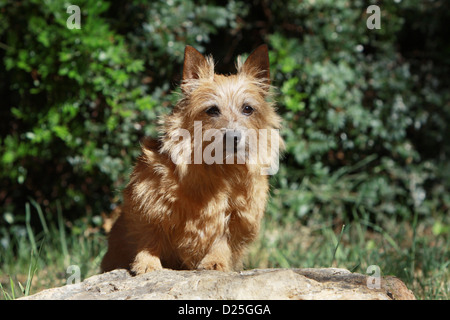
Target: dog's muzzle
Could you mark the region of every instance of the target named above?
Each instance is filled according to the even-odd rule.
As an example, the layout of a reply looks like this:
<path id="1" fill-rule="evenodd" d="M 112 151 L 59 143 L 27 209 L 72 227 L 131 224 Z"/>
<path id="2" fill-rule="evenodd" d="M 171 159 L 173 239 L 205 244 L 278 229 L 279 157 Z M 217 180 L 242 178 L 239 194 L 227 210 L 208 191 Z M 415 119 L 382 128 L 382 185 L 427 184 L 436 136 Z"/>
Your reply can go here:
<path id="1" fill-rule="evenodd" d="M 233 152 L 236 153 L 238 149 L 238 146 L 241 140 L 242 136 L 241 132 L 239 130 L 227 129 L 224 134 L 223 137 L 223 141 L 225 150 L 229 152 Z"/>

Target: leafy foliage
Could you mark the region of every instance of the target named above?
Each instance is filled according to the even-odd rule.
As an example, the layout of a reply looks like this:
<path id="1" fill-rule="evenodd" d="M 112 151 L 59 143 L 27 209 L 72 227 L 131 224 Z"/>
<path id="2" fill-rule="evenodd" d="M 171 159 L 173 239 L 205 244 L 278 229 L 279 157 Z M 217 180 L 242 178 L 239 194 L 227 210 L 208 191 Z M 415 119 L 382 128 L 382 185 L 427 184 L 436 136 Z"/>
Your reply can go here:
<path id="1" fill-rule="evenodd" d="M 448 187 L 448 172 L 442 170 L 448 155 L 448 143 L 442 142 L 449 129 L 431 113 L 440 107 L 440 117 L 449 119 L 449 94 L 443 85 L 449 81 L 436 69 L 426 73 L 435 80 L 434 90 L 419 80 L 424 76 L 423 70 L 417 70 L 417 61 L 404 59 L 410 53 L 399 50 L 399 46 L 412 45 L 410 40 L 400 36 L 411 21 L 405 21 L 405 17 L 413 18 L 410 9 L 419 16 L 428 14 L 436 8 L 418 3 L 383 5 L 382 27 L 379 31 L 365 28 L 366 6 L 363 2 L 325 1 L 296 3 L 292 0 L 282 7 L 274 4 L 271 9 L 280 21 L 272 22 L 276 26 L 289 25 L 299 37 L 287 36 L 284 28 L 274 27 L 274 32 L 268 38 L 272 48 L 272 67 L 276 83 L 280 88 L 280 103 L 286 124 L 285 131 L 287 146 L 286 164 L 277 184 L 279 201 L 273 211 L 279 218 L 289 213 L 293 219 L 309 217 L 313 214 L 346 218 L 372 213 L 373 218 L 380 220 L 388 214 L 410 218 L 416 212 L 426 216 L 440 210 L 448 211 L 449 197 L 441 192 Z M 422 51 L 423 63 L 436 64 L 435 55 Z M 435 137 L 428 136 L 430 127 L 439 128 Z M 442 158 L 436 158 L 429 153 L 430 149 L 437 151 Z M 438 98 L 433 102 L 429 101 L 432 96 Z M 439 29 L 429 29 L 437 34 Z M 416 50 L 427 50 L 423 47 Z"/>

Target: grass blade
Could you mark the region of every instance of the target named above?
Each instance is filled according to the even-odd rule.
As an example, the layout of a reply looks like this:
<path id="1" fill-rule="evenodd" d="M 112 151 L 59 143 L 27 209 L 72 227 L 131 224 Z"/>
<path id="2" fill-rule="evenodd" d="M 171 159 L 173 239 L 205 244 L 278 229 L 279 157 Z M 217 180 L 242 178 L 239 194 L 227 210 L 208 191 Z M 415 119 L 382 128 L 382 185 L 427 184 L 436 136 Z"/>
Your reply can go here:
<path id="1" fill-rule="evenodd" d="M 0 284 L 0 289 L 2 292 L 3 296 L 5 300 L 13 300 L 11 296 L 3 287 L 1 283 Z"/>
<path id="2" fill-rule="evenodd" d="M 331 265 L 332 266 L 335 261 L 335 259 L 336 253 L 340 244 L 342 237 L 343 234 L 346 226 L 347 225 L 343 224 L 342 227 L 337 243 L 334 250 L 332 258 Z"/>
<path id="3" fill-rule="evenodd" d="M 40 205 L 33 199 L 29 197 L 29 199 L 32 205 L 34 206 L 38 213 L 40 221 L 44 231 L 45 235 L 49 235 L 49 231 L 44 215 Z"/>
<path id="4" fill-rule="evenodd" d="M 15 287 L 14 282 L 11 276 L 10 277 L 10 286 L 11 294 L 10 298 L 11 300 L 15 300 L 16 299 L 15 294 Z"/>
<path id="5" fill-rule="evenodd" d="M 60 242 L 62 249 L 63 254 L 64 256 L 64 260 L 68 259 L 69 256 L 67 243 L 66 238 L 64 223 L 62 215 L 62 210 L 60 201 L 57 201 L 56 204 L 57 208 L 58 224 L 59 234 L 60 238 Z"/>
<path id="6" fill-rule="evenodd" d="M 29 239 L 32 247 L 32 250 L 37 251 L 36 243 L 33 231 L 31 225 L 31 218 L 30 205 L 28 202 L 25 204 L 26 218 L 26 228 L 28 236 Z"/>

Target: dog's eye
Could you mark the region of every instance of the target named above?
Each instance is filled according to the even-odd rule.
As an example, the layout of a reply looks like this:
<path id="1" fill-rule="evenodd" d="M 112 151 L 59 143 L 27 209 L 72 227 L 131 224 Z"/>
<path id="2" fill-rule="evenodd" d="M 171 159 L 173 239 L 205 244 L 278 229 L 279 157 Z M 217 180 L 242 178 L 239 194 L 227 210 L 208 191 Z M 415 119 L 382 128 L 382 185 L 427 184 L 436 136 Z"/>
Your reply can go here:
<path id="1" fill-rule="evenodd" d="M 254 111 L 254 109 L 249 105 L 244 105 L 242 111 L 243 114 L 248 116 L 252 114 Z"/>
<path id="2" fill-rule="evenodd" d="M 205 112 L 210 116 L 211 116 L 215 117 L 220 115 L 220 111 L 218 107 L 214 105 L 214 106 L 209 107 Z"/>

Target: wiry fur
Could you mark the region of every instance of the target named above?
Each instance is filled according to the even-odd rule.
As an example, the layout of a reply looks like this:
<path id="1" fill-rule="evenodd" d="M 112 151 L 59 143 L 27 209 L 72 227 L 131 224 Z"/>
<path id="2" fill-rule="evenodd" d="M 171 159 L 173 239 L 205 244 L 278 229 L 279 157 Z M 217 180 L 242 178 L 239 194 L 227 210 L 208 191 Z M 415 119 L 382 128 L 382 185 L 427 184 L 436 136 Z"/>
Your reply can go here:
<path id="1" fill-rule="evenodd" d="M 264 212 L 269 188 L 267 175 L 261 175 L 261 164 L 197 164 L 175 163 L 171 160 L 180 152 L 182 141 L 173 138 L 177 129 L 182 128 L 187 130 L 194 136 L 194 121 L 201 121 L 203 132 L 208 129 L 277 129 L 280 125 L 280 119 L 276 114 L 272 104 L 268 102 L 270 81 L 268 77 L 268 70 L 261 70 L 261 65 L 268 66 L 268 60 L 261 63 L 259 56 L 248 58 L 245 64 L 238 62 L 236 75 L 225 76 L 214 74 L 214 61 L 210 58 L 204 58 L 194 49 L 190 47 L 186 50 L 182 89 L 183 95 L 171 114 L 164 118 L 161 124 L 159 141 L 147 140 L 142 147 L 142 154 L 139 158 L 124 193 L 124 202 L 121 214 L 111 231 L 109 238 L 109 249 L 102 262 L 102 270 L 107 271 L 117 268 L 126 268 L 137 274 L 163 268 L 231 270 L 239 268 L 245 248 L 258 234 L 261 219 Z M 209 117 L 204 110 L 212 105 L 220 106 L 221 117 Z M 241 108 L 244 103 L 251 104 L 255 110 L 251 116 L 242 115 Z M 267 47 L 257 49 L 259 54 L 268 59 Z M 208 142 L 203 142 L 201 147 L 205 148 Z M 282 149 L 282 139 L 277 135 Z"/>

